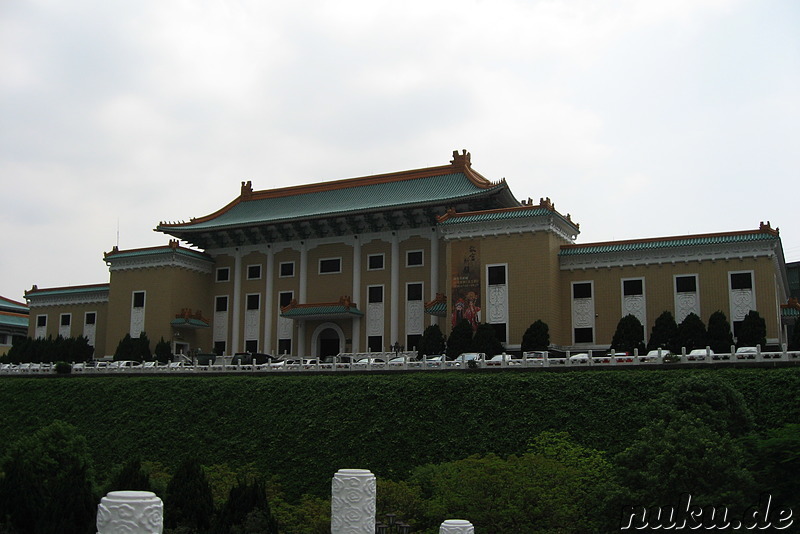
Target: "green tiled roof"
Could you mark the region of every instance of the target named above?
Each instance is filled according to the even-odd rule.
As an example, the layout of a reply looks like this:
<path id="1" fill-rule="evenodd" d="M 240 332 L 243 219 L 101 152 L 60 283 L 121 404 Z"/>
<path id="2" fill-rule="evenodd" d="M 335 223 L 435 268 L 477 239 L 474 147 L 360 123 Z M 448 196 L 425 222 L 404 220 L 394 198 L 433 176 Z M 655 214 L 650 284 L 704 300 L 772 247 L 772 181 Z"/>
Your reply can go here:
<path id="1" fill-rule="evenodd" d="M 687 246 L 722 244 L 753 241 L 774 240 L 779 238 L 769 233 L 751 233 L 709 235 L 705 236 L 691 236 L 684 238 L 679 238 L 659 240 L 626 241 L 622 242 L 579 245 L 567 245 L 562 247 L 558 255 L 563 256 L 585 254 L 592 254 L 641 250 L 648 249 L 671 248 Z"/>
<path id="2" fill-rule="evenodd" d="M 170 324 L 177 327 L 184 326 L 196 327 L 198 328 L 209 327 L 210 325 L 204 321 L 194 318 L 184 318 L 176 318 L 171 321 Z"/>
<path id="3" fill-rule="evenodd" d="M 445 317 L 447 312 L 447 304 L 443 302 L 438 302 L 425 309 L 425 313 L 436 316 L 441 317 Z"/>
<path id="4" fill-rule="evenodd" d="M 0 310 L 10 311 L 17 313 L 28 313 L 30 309 L 26 305 L 7 299 L 3 297 L 0 297 Z"/>
<path id="5" fill-rule="evenodd" d="M 361 317 L 365 314 L 353 306 L 347 307 L 343 305 L 323 305 L 313 306 L 299 306 L 287 310 L 281 314 L 282 317 L 291 318 L 305 318 L 311 316 L 348 316 Z"/>
<path id="6" fill-rule="evenodd" d="M 439 223 L 441 225 L 447 225 L 480 222 L 485 222 L 540 216 L 545 216 L 553 214 L 560 216 L 557 212 L 539 206 L 528 209 L 518 209 L 496 210 L 450 217 Z"/>
<path id="7" fill-rule="evenodd" d="M 107 254 L 105 258 L 121 259 L 153 255 L 158 255 L 174 253 L 207 261 L 213 261 L 209 256 L 204 253 L 184 248 L 172 248 L 168 246 L 148 248 L 120 251 L 114 251 Z"/>
<path id="8" fill-rule="evenodd" d="M 38 297 L 41 296 L 68 295 L 87 293 L 91 293 L 101 291 L 109 291 L 109 284 L 97 284 L 99 285 L 83 286 L 78 286 L 59 288 L 46 289 L 38 290 L 38 289 L 27 292 L 25 295 L 29 297 L 34 296 Z"/>
<path id="9" fill-rule="evenodd" d="M 271 223 L 326 216 L 342 215 L 380 208 L 386 209 L 411 205 L 422 206 L 486 195 L 507 187 L 504 182 L 485 189 L 477 186 L 462 171 L 434 176 L 367 184 L 361 183 L 349 187 L 333 188 L 310 192 L 300 191 L 296 194 L 285 196 L 270 196 L 258 199 L 258 193 L 254 193 L 255 199 L 238 202 L 228 210 L 213 218 L 204 221 L 173 225 L 161 225 L 156 229 L 168 233 L 172 230 L 199 230 L 241 226 L 259 223 Z"/>
<path id="10" fill-rule="evenodd" d="M 16 327 L 27 328 L 29 324 L 29 317 L 7 314 L 0 312 L 0 325 L 12 327 Z"/>

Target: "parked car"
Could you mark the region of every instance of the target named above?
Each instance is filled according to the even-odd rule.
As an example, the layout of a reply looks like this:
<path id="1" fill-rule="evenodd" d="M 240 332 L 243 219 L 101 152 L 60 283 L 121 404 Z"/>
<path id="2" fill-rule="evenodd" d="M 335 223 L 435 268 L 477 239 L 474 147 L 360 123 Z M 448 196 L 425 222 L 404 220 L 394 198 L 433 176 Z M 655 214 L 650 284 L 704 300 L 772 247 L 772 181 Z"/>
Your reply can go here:
<path id="1" fill-rule="evenodd" d="M 757 355 L 758 351 L 758 347 L 738 347 L 735 353 L 737 359 L 755 359 Z"/>
<path id="2" fill-rule="evenodd" d="M 579 353 L 569 356 L 569 360 L 571 364 L 587 364 L 589 361 L 589 357 L 588 353 Z"/>
<path id="3" fill-rule="evenodd" d="M 703 348 L 705 349 L 694 349 L 687 354 L 687 361 L 698 361 L 705 360 L 708 355 L 713 358 L 714 354 L 713 350 Z"/>
<path id="4" fill-rule="evenodd" d="M 503 353 L 492 356 L 489 360 L 485 362 L 487 366 L 501 366 L 504 361 L 506 365 L 521 365 L 521 360 L 509 354 Z"/>
<path id="5" fill-rule="evenodd" d="M 523 359 L 527 360 L 528 365 L 544 365 L 544 363 L 548 358 L 548 351 L 529 351 L 523 353 Z"/>
<path id="6" fill-rule="evenodd" d="M 446 360 L 446 355 L 427 355 L 429 356 L 424 356 L 425 366 L 428 367 L 441 367 Z"/>
<path id="7" fill-rule="evenodd" d="M 382 366 L 386 363 L 384 359 L 375 357 L 368 357 L 359 359 L 354 362 L 353 366 L 364 367 L 368 365 L 377 366 Z"/>
<path id="8" fill-rule="evenodd" d="M 463 353 L 456 357 L 451 365 L 456 366 L 466 365 L 473 361 L 477 363 L 485 361 L 486 356 L 485 353 L 478 353 Z"/>

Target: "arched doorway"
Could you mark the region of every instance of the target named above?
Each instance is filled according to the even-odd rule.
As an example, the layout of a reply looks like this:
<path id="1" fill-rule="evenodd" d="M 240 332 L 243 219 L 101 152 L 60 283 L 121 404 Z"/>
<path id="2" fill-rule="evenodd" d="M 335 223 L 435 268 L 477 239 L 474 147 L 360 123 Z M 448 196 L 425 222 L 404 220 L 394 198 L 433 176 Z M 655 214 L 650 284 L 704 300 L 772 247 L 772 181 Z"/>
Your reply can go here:
<path id="1" fill-rule="evenodd" d="M 319 326 L 312 335 L 312 342 L 316 352 L 316 356 L 322 361 L 343 351 L 343 346 L 344 334 L 341 328 L 334 323 L 326 323 Z"/>

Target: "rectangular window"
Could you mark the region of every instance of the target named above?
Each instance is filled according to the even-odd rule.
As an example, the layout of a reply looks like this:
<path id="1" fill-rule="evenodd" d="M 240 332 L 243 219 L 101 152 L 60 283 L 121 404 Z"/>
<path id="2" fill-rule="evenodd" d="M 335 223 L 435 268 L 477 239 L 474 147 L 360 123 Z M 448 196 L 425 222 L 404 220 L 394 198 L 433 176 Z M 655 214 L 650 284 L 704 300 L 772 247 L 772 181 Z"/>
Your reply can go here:
<path id="1" fill-rule="evenodd" d="M 292 339 L 279 339 L 278 344 L 278 349 L 279 355 L 291 354 L 292 350 Z"/>
<path id="2" fill-rule="evenodd" d="M 368 286 L 368 303 L 379 303 L 383 302 L 383 286 Z"/>
<path id="3" fill-rule="evenodd" d="M 696 292 L 697 288 L 697 279 L 696 275 L 691 275 L 687 276 L 678 276 L 675 278 L 676 290 L 677 293 L 692 293 Z"/>
<path id="4" fill-rule="evenodd" d="M 60 319 L 60 325 L 63 326 L 70 326 L 71 322 L 71 314 L 61 314 Z"/>
<path id="5" fill-rule="evenodd" d="M 247 279 L 252 280 L 261 279 L 261 265 L 255 264 L 257 265 L 249 265 L 247 268 Z"/>
<path id="6" fill-rule="evenodd" d="M 248 294 L 246 297 L 246 310 L 260 310 L 260 294 Z"/>
<path id="7" fill-rule="evenodd" d="M 573 284 L 573 299 L 590 298 L 592 297 L 592 284 L 588 282 L 581 283 L 577 283 Z"/>
<path id="8" fill-rule="evenodd" d="M 341 258 L 329 258 L 327 259 L 321 259 L 319 262 L 319 274 L 326 274 L 341 273 Z"/>
<path id="9" fill-rule="evenodd" d="M 405 349 L 411 351 L 416 350 L 420 347 L 420 342 L 423 335 L 417 334 L 411 334 L 407 336 L 406 345 Z"/>
<path id="10" fill-rule="evenodd" d="M 224 312 L 228 311 L 228 296 L 217 296 L 215 300 L 215 312 Z"/>
<path id="11" fill-rule="evenodd" d="M 294 269 L 295 265 L 294 262 L 281 262 L 279 266 L 279 277 L 294 277 Z"/>
<path id="12" fill-rule="evenodd" d="M 506 323 L 492 323 L 491 325 L 494 329 L 497 340 L 505 344 L 507 341 L 507 327 Z"/>
<path id="13" fill-rule="evenodd" d="M 221 355 L 225 354 L 226 346 L 226 342 L 224 341 L 215 341 L 213 345 L 213 350 L 216 355 Z"/>
<path id="14" fill-rule="evenodd" d="M 145 291 L 138 291 L 133 293 L 133 301 L 132 308 L 144 308 L 145 304 Z"/>
<path id="15" fill-rule="evenodd" d="M 408 267 L 423 266 L 423 250 L 417 250 L 415 251 L 407 251 L 407 257 L 406 266 Z"/>
<path id="16" fill-rule="evenodd" d="M 743 273 L 731 273 L 730 278 L 731 290 L 739 290 L 752 289 L 752 274 L 749 272 L 745 272 Z"/>
<path id="17" fill-rule="evenodd" d="M 383 337 L 381 336 L 368 336 L 367 340 L 368 350 L 374 352 L 383 351 L 383 346 L 382 341 Z"/>
<path id="18" fill-rule="evenodd" d="M 407 286 L 407 301 L 421 301 L 423 298 L 423 283 L 408 283 Z"/>
<path id="19" fill-rule="evenodd" d="M 290 291 L 286 292 L 279 292 L 279 308 L 283 308 L 290 305 L 293 299 L 293 292 Z"/>
<path id="20" fill-rule="evenodd" d="M 628 296 L 643 295 L 643 279 L 633 279 L 631 280 L 623 280 L 623 295 Z"/>
<path id="21" fill-rule="evenodd" d="M 575 343 L 593 343 L 593 328 L 589 327 L 588 328 L 584 327 L 585 328 L 575 328 L 574 333 Z"/>
<path id="22" fill-rule="evenodd" d="M 37 318 L 37 327 L 46 327 L 47 323 L 47 316 L 45 315 L 38 315 Z"/>
<path id="23" fill-rule="evenodd" d="M 384 254 L 372 254 L 368 256 L 368 270 L 384 270 Z"/>
<path id="24" fill-rule="evenodd" d="M 258 352 L 258 340 L 246 340 L 245 343 L 245 351 L 250 353 L 254 353 Z"/>
<path id="25" fill-rule="evenodd" d="M 94 312 L 87 312 L 85 315 L 85 324 L 88 325 L 92 325 L 96 324 L 96 313 Z"/>
<path id="26" fill-rule="evenodd" d="M 501 265 L 499 266 L 489 266 L 487 270 L 488 285 L 506 285 L 506 265 Z"/>
<path id="27" fill-rule="evenodd" d="M 216 275 L 216 282 L 226 282 L 230 280 L 230 268 L 227 267 L 217 268 Z"/>

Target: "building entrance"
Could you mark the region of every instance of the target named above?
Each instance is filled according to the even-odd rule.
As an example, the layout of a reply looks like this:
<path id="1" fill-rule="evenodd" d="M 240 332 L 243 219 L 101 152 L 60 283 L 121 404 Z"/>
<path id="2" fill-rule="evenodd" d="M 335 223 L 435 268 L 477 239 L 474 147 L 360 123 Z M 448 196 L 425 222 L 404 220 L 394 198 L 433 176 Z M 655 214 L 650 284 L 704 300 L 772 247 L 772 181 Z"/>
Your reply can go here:
<path id="1" fill-rule="evenodd" d="M 339 334 L 333 329 L 327 328 L 320 333 L 318 339 L 318 356 L 322 362 L 327 357 L 334 356 L 340 352 L 340 341 Z"/>

